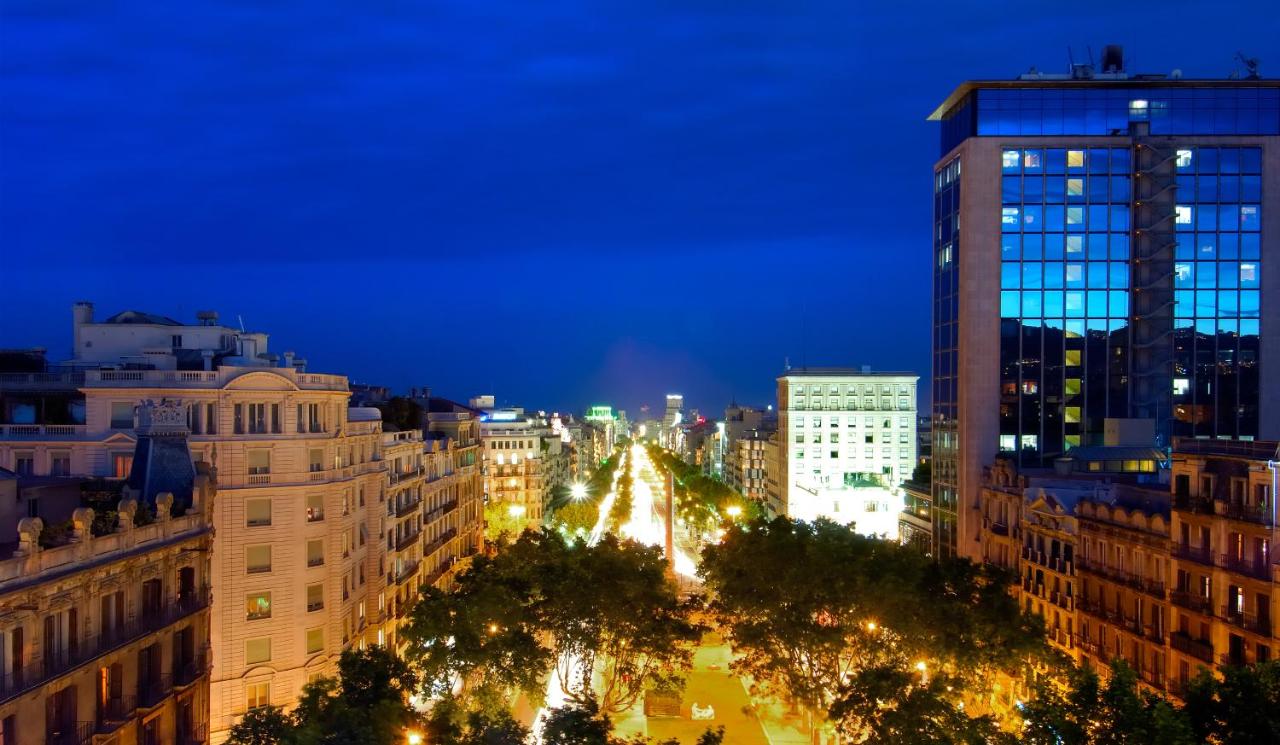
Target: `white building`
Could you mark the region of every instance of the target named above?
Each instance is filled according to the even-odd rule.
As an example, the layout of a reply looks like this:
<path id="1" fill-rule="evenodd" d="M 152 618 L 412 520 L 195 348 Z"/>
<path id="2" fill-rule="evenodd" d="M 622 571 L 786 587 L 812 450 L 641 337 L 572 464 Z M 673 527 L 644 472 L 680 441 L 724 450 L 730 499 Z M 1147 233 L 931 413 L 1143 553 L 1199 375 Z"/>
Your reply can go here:
<path id="1" fill-rule="evenodd" d="M 903 499 L 899 484 L 911 476 L 917 458 L 916 398 L 917 374 L 874 372 L 864 368 L 789 368 L 778 380 L 779 435 L 782 500 L 790 517 L 809 521 L 823 516 L 842 523 L 854 522 L 859 533 L 897 537 L 897 518 Z"/>

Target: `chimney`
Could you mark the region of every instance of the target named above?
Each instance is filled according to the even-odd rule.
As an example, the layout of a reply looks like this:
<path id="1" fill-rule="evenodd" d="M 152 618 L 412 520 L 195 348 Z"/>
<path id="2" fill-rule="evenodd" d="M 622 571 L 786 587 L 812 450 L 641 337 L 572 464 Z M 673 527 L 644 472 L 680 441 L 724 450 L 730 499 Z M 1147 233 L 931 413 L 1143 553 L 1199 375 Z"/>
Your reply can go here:
<path id="1" fill-rule="evenodd" d="M 216 326 L 219 318 L 217 311 L 207 310 L 203 310 L 196 313 L 196 317 L 202 326 Z"/>
<path id="2" fill-rule="evenodd" d="M 284 367 L 291 368 L 291 370 L 294 366 L 295 351 L 294 352 L 291 350 L 284 352 L 283 357 L 284 363 Z"/>

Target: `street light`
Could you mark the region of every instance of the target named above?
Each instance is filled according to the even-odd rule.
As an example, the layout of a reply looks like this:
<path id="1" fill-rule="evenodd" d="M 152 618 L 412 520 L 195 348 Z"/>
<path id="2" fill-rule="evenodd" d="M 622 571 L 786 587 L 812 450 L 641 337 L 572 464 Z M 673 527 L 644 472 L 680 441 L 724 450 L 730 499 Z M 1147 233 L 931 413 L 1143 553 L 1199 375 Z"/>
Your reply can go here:
<path id="1" fill-rule="evenodd" d="M 927 685 L 927 666 L 925 661 L 918 661 L 914 667 L 921 673 L 921 685 Z"/>
<path id="2" fill-rule="evenodd" d="M 524 515 L 526 511 L 525 506 L 520 504 L 513 504 L 508 507 L 508 514 L 512 517 L 520 517 Z"/>
<path id="3" fill-rule="evenodd" d="M 737 505 L 732 505 L 728 507 L 727 506 L 726 511 L 727 515 L 732 518 L 738 518 L 742 513 L 742 508 Z"/>
<path id="4" fill-rule="evenodd" d="M 408 745 L 421 745 L 423 742 L 423 738 L 422 734 L 416 731 L 409 731 L 406 738 Z"/>
<path id="5" fill-rule="evenodd" d="M 878 627 L 877 623 L 874 621 L 867 621 L 866 624 L 866 629 L 870 632 L 874 633 Z"/>
<path id="6" fill-rule="evenodd" d="M 587 495 L 587 488 L 585 484 L 581 483 L 573 483 L 570 488 L 570 495 L 575 500 L 583 500 Z"/>

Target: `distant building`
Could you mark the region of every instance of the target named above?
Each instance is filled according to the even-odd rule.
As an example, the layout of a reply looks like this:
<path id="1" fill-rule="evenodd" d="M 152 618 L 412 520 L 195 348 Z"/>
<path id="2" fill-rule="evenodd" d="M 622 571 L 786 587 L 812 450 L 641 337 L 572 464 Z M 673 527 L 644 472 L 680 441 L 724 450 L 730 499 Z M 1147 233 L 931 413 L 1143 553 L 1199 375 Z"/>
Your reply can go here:
<path id="1" fill-rule="evenodd" d="M 563 453 L 560 438 L 552 432 L 550 425 L 538 415 L 527 413 L 521 408 L 486 408 L 480 420 L 486 502 L 492 510 L 506 510 L 508 516 L 522 521 L 530 528 L 541 526 L 552 486 L 567 482 L 568 470 L 567 454 Z M 492 403 L 492 397 L 478 397 L 473 403 Z"/>
<path id="2" fill-rule="evenodd" d="M 777 379 L 783 497 L 789 517 L 808 520 L 825 517 L 841 522 L 856 522 L 860 532 L 897 538 L 902 499 L 899 484 L 910 477 L 916 464 L 916 374 L 872 372 L 868 368 L 790 368 Z"/>

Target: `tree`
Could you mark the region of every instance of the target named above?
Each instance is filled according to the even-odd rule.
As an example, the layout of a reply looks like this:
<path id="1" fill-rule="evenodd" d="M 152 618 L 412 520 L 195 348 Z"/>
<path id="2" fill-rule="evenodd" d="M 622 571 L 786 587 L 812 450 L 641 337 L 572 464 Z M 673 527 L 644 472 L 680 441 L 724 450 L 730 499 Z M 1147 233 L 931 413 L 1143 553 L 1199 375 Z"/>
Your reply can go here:
<path id="1" fill-rule="evenodd" d="M 840 731 L 854 741 L 875 745 L 940 745 L 1014 742 L 1014 738 L 1001 733 L 996 722 L 991 717 L 971 717 L 964 712 L 962 701 L 953 680 L 943 674 L 936 675 L 923 684 L 919 672 L 899 664 L 885 663 L 859 670 L 843 685 L 831 711 L 831 717 Z"/>
<path id="2" fill-rule="evenodd" d="M 357 743 L 371 745 L 391 745 L 402 741 L 404 731 L 421 727 L 418 716 L 409 703 L 409 698 L 417 687 L 417 678 L 406 663 L 389 650 L 378 645 L 362 650 L 348 650 L 339 658 L 339 679 L 323 678 L 305 686 L 294 713 L 295 728 L 290 741 L 293 745 L 323 745 L 345 743 Z"/>
<path id="3" fill-rule="evenodd" d="M 587 698 L 550 710 L 544 723 L 542 738 L 543 745 L 681 745 L 675 738 L 656 742 L 645 736 L 639 735 L 625 741 L 612 735 L 612 722 L 607 713 L 602 712 L 594 699 Z M 714 729 L 708 728 L 696 739 L 696 745 L 721 745 L 724 740 L 724 726 Z"/>
<path id="4" fill-rule="evenodd" d="M 1024 742 L 1048 745 L 1121 745 L 1126 743 L 1151 742 L 1186 745 L 1197 742 L 1185 710 L 1177 709 L 1160 696 L 1139 692 L 1137 685 L 1137 675 L 1122 660 L 1112 664 L 1105 686 L 1101 685 L 1097 675 L 1089 669 L 1076 669 L 1068 678 L 1066 691 L 1062 693 L 1054 682 L 1043 681 L 1038 685 L 1033 700 L 1024 706 L 1025 727 L 1021 737 Z"/>
<path id="5" fill-rule="evenodd" d="M 249 710 L 242 719 L 230 728 L 228 740 L 229 745 L 277 745 L 285 742 L 290 738 L 293 728 L 293 720 L 278 707 L 268 706 Z"/>
<path id="6" fill-rule="evenodd" d="M 699 570 L 710 593 L 712 614 L 739 656 L 732 665 L 736 672 L 749 677 L 758 691 L 797 704 L 818 720 L 826 720 L 846 681 L 867 670 L 890 666 L 911 669 L 919 662 L 937 673 L 947 672 L 954 684 L 974 692 L 985 690 L 996 670 L 1019 671 L 1028 656 L 1044 652 L 1043 631 L 1037 619 L 1021 612 L 1007 592 L 1004 576 L 962 560 L 935 562 L 904 546 L 860 535 L 846 527 L 824 520 L 808 523 L 778 518 L 769 523 L 759 518 L 728 532 L 721 544 L 706 547 Z"/>
<path id="7" fill-rule="evenodd" d="M 553 668 L 570 695 L 591 696 L 593 676 L 600 680 L 602 710 L 619 711 L 632 705 L 649 685 L 669 684 L 689 668 L 701 628 L 691 620 L 692 607 L 680 601 L 673 583 L 667 578 L 661 550 L 607 535 L 593 547 L 580 540 L 568 541 L 550 529 L 525 533 L 493 557 L 480 557 L 457 578 L 455 591 L 447 594 L 427 586 L 413 609 L 404 637 L 409 641 L 410 657 L 422 674 L 426 696 L 438 696 L 465 682 L 470 707 L 489 711 L 502 706 L 510 692 L 520 691 L 536 702 L 542 694 L 542 676 Z"/>
<path id="8" fill-rule="evenodd" d="M 405 397 L 393 397 L 384 403 L 376 405 L 381 413 L 384 425 L 392 425 L 397 431 L 408 431 L 423 428 L 423 411 L 421 406 L 413 400 Z"/>
<path id="9" fill-rule="evenodd" d="M 526 745 L 530 734 L 529 730 L 515 720 L 506 709 L 493 713 L 474 711 L 468 712 L 452 694 L 447 694 L 437 701 L 430 713 L 425 728 L 428 742 L 444 745 Z"/>
<path id="10" fill-rule="evenodd" d="M 1280 742 L 1280 660 L 1250 665 L 1225 667 L 1220 681 L 1206 671 L 1190 682 L 1185 700 L 1185 710 L 1196 739 L 1227 745 L 1243 745 L 1247 743 Z"/>

